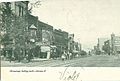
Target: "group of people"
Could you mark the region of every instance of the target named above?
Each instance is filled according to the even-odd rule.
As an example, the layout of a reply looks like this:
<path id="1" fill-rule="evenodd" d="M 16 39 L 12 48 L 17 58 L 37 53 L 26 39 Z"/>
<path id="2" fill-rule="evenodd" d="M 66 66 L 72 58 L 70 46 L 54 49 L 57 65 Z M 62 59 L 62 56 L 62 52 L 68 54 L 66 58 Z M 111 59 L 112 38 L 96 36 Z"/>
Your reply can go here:
<path id="1" fill-rule="evenodd" d="M 69 52 L 64 51 L 61 56 L 62 61 L 66 60 L 67 58 L 69 60 L 73 58 L 73 54 Z"/>

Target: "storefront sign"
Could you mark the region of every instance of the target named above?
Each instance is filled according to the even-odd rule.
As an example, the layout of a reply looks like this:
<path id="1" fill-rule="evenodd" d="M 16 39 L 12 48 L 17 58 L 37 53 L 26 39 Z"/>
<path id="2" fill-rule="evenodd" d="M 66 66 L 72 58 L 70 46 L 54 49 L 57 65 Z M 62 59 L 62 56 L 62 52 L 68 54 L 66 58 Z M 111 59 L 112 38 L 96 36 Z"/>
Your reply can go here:
<path id="1" fill-rule="evenodd" d="M 46 52 L 50 51 L 50 47 L 48 46 L 41 46 L 41 52 Z"/>

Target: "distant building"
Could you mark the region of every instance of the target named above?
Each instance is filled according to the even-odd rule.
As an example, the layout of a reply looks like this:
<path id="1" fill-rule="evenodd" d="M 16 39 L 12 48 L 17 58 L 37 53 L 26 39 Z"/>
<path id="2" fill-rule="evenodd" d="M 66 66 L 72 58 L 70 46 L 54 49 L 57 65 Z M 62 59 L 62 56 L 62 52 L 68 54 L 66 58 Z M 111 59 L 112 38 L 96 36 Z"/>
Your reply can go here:
<path id="1" fill-rule="evenodd" d="M 94 46 L 94 52 L 92 52 L 96 55 L 99 55 L 99 51 L 98 46 Z"/>
<path id="2" fill-rule="evenodd" d="M 106 41 L 110 38 L 98 38 L 98 48 L 100 52 L 104 52 L 102 49 L 103 46 L 105 41 Z"/>
<path id="3" fill-rule="evenodd" d="M 97 50 L 97 46 L 94 46 L 94 50 Z"/>
<path id="4" fill-rule="evenodd" d="M 82 44 L 78 42 L 78 50 L 81 51 L 82 49 Z"/>
<path id="5" fill-rule="evenodd" d="M 81 44 L 77 42 L 74 42 L 74 50 L 79 51 L 81 51 Z"/>
<path id="6" fill-rule="evenodd" d="M 114 54 L 119 53 L 120 55 L 120 36 L 115 36 L 115 34 L 111 34 L 111 41 L 112 53 Z"/>
<path id="7" fill-rule="evenodd" d="M 111 40 L 108 40 L 104 42 L 103 49 L 106 54 L 110 55 L 111 53 Z"/>

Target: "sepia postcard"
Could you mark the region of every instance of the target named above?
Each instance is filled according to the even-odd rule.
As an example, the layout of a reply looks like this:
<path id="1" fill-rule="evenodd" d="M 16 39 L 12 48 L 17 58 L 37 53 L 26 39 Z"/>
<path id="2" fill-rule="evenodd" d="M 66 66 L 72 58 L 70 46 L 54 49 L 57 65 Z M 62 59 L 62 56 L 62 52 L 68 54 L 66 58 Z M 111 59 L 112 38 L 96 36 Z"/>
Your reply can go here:
<path id="1" fill-rule="evenodd" d="M 119 74 L 120 76 L 120 16 L 120 0 L 1 0 L 0 3 L 0 49 L 1 71 L 1 81 L 59 81 L 120 81 Z"/>

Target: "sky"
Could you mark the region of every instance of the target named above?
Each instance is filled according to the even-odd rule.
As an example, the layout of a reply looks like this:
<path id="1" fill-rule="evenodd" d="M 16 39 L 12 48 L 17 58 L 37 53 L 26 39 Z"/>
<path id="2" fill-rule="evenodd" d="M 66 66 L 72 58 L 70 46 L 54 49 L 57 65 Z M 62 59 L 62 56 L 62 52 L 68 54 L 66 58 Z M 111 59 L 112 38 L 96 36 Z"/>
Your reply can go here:
<path id="1" fill-rule="evenodd" d="M 57 29 L 61 29 L 70 33 L 74 33 L 75 35 L 75 40 L 80 42 L 82 45 L 83 49 L 88 50 L 93 48 L 93 46 L 97 44 L 97 39 L 100 38 L 110 38 L 110 34 L 115 33 L 116 35 L 120 35 L 120 0 L 41 0 L 41 5 L 37 7 L 33 7 L 32 12 L 32 14 L 39 17 L 39 21 L 40 20 L 51 25 L 55 28 Z M 31 1 L 31 3 L 34 3 L 36 1 Z"/>
<path id="2" fill-rule="evenodd" d="M 35 5 L 32 9 L 32 14 L 39 17 L 39 20 L 53 26 L 56 29 L 61 29 L 70 33 L 74 33 L 75 35 L 75 41 L 80 42 L 82 45 L 82 49 L 87 50 L 89 50 L 93 48 L 93 46 L 97 44 L 97 39 L 100 38 L 110 38 L 110 34 L 115 33 L 113 34 L 120 35 L 120 0 L 30 0 L 30 1 L 29 7 L 32 2 L 33 3 L 35 3 L 37 1 L 41 1 L 40 3 L 41 5 L 36 7 Z"/>

